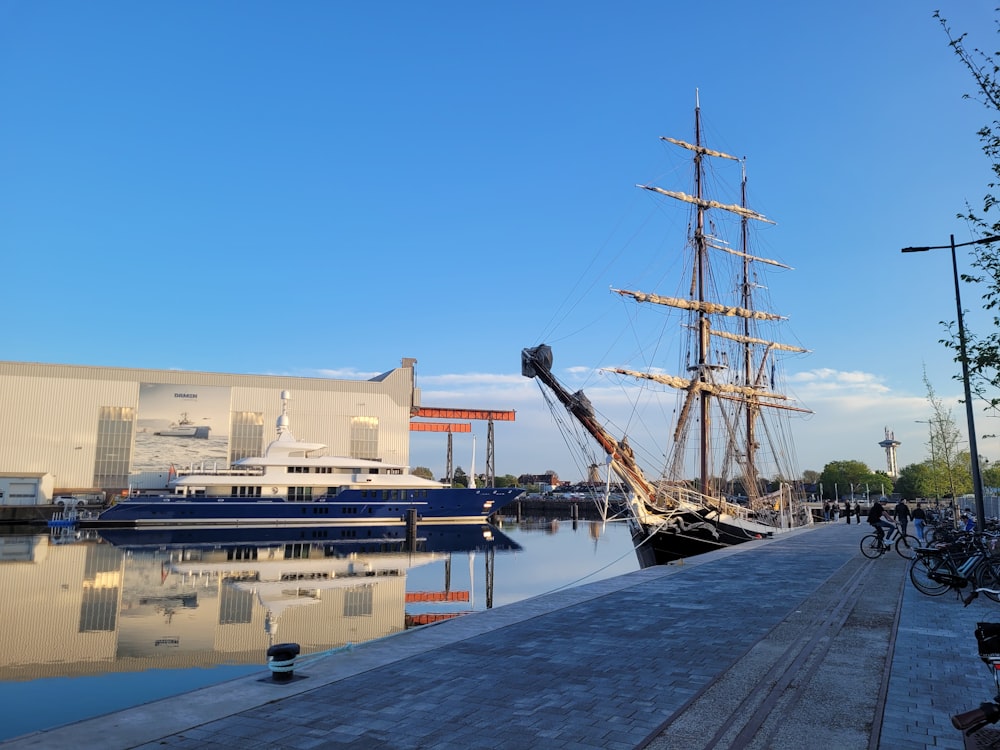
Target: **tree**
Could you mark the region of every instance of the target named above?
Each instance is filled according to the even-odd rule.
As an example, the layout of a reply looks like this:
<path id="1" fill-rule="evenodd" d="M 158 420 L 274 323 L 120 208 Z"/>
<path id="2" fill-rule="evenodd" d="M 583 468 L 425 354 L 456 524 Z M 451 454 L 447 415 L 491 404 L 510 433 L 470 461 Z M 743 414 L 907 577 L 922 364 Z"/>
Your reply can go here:
<path id="1" fill-rule="evenodd" d="M 982 469 L 982 478 L 985 487 L 991 488 L 1000 488 L 1000 466 L 996 465 L 988 465 Z"/>
<path id="2" fill-rule="evenodd" d="M 499 476 L 494 478 L 496 488 L 513 487 L 517 487 L 517 478 L 509 474 Z"/>
<path id="3" fill-rule="evenodd" d="M 863 494 L 867 492 L 880 494 L 884 493 L 888 494 L 893 491 L 893 482 L 887 475 L 874 472 L 863 462 L 854 460 L 844 460 L 827 463 L 819 477 L 823 490 L 823 497 L 827 499 L 839 499 L 837 495 L 844 496 L 852 491 Z"/>
<path id="4" fill-rule="evenodd" d="M 454 471 L 452 486 L 455 487 L 469 487 L 469 479 L 465 471 L 461 467 L 457 467 Z"/>
<path id="5" fill-rule="evenodd" d="M 933 16 L 938 19 L 949 40 L 949 45 L 972 75 L 975 93 L 963 95 L 966 99 L 975 98 L 993 113 L 994 119 L 978 131 L 979 138 L 996 180 L 988 183 L 981 210 L 966 205 L 966 211 L 957 215 L 984 235 L 1000 235 L 1000 220 L 996 215 L 1000 199 L 995 193 L 1000 179 L 1000 121 L 994 118 L 1000 110 L 1000 52 L 987 53 L 980 49 L 965 47 L 966 34 L 954 36 L 945 19 L 936 11 Z M 971 391 L 995 408 L 1000 407 L 1000 396 L 995 395 L 1000 387 L 1000 282 L 1000 244 L 972 245 L 972 265 L 980 274 L 961 274 L 962 281 L 983 285 L 982 297 L 984 310 L 993 311 L 992 324 L 987 334 L 978 336 L 966 325 L 966 344 Z M 954 352 L 956 361 L 961 362 L 960 344 L 955 323 L 945 323 L 950 337 L 941 342 Z"/>
<path id="6" fill-rule="evenodd" d="M 806 470 L 802 472 L 802 479 L 804 483 L 809 484 L 814 484 L 819 482 L 821 474 L 814 470 Z"/>
<path id="7" fill-rule="evenodd" d="M 951 409 L 946 408 L 938 397 L 925 372 L 923 378 L 927 393 L 927 397 L 932 409 L 932 416 L 929 422 L 930 431 L 929 442 L 931 466 L 932 492 L 928 494 L 936 498 L 940 496 L 949 496 L 953 498 L 968 491 L 967 487 L 971 488 L 971 467 L 968 462 L 969 452 L 959 450 L 963 441 L 962 434 L 951 415 Z M 968 485 L 965 484 L 965 476 L 969 476 Z"/>
<path id="8" fill-rule="evenodd" d="M 895 484 L 895 491 L 899 493 L 905 498 L 923 498 L 939 500 L 941 496 L 935 492 L 935 480 L 933 468 L 930 461 L 913 464 L 903 467 Z"/>
<path id="9" fill-rule="evenodd" d="M 412 475 L 422 478 L 427 479 L 433 479 L 434 477 L 433 473 L 428 467 L 419 466 L 414 468 L 411 472 Z"/>

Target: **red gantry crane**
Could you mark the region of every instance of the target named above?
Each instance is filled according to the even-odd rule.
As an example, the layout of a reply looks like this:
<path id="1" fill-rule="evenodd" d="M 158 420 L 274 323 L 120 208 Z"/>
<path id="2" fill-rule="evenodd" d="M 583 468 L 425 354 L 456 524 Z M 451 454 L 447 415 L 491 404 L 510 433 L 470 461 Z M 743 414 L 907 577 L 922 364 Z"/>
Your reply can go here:
<path id="1" fill-rule="evenodd" d="M 411 413 L 411 418 L 442 419 L 473 420 L 483 420 L 488 422 L 486 469 L 486 484 L 490 487 L 495 486 L 494 445 L 494 421 L 515 421 L 515 410 L 463 409 L 455 408 L 415 407 Z M 448 432 L 447 463 L 446 472 L 448 480 L 451 481 L 453 468 L 453 442 L 452 433 L 457 432 L 471 432 L 470 422 L 428 422 L 410 421 L 410 431 Z"/>

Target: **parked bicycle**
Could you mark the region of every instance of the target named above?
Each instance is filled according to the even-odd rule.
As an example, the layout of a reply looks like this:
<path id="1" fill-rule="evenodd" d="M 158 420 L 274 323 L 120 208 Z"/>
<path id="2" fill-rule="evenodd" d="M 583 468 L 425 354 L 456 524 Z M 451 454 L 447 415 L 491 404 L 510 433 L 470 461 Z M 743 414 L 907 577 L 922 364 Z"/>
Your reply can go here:
<path id="1" fill-rule="evenodd" d="M 916 537 L 910 534 L 902 534 L 898 523 L 895 530 L 896 537 L 894 541 L 886 540 L 885 533 L 881 527 L 876 527 L 875 531 L 864 536 L 860 543 L 862 554 L 869 559 L 876 559 L 895 547 L 896 552 L 905 559 L 913 559 L 917 550 L 920 546 L 919 541 Z"/>
<path id="2" fill-rule="evenodd" d="M 997 540 L 971 531 L 950 544 L 915 549 L 915 556 L 909 568 L 910 580 L 918 591 L 929 596 L 940 596 L 950 590 L 954 590 L 967 606 L 981 592 L 993 601 L 1000 602 L 1000 558 L 992 554 Z M 969 594 L 963 595 L 965 589 L 970 589 Z"/>
<path id="3" fill-rule="evenodd" d="M 952 716 L 951 720 L 954 727 L 962 732 L 967 737 L 983 729 L 989 724 L 996 724 L 1000 718 L 1000 623 L 982 623 L 977 623 L 975 634 L 977 639 L 980 658 L 993 672 L 996 693 L 992 701 L 982 702 L 978 708 Z M 1000 734 L 991 729 L 992 738 L 981 737 L 989 745 L 976 742 L 977 746 L 992 747 L 1000 740 Z"/>

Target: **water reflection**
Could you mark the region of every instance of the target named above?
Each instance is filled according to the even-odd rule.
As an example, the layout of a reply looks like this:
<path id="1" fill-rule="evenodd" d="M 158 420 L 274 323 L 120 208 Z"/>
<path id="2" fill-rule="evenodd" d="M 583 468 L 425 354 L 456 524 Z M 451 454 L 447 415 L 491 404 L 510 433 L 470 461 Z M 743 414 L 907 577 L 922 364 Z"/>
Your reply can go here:
<path id="1" fill-rule="evenodd" d="M 468 525 L 420 525 L 408 536 L 402 527 L 352 527 L 155 530 L 106 530 L 82 539 L 74 532 L 48 537 L 0 537 L 0 557 L 4 564 L 3 601 L 20 603 L 8 616 L 0 651 L 0 681 L 30 680 L 51 675 L 75 676 L 156 669 L 183 669 L 228 664 L 260 664 L 268 646 L 278 641 L 297 642 L 305 655 L 390 635 L 411 626 L 460 613 L 470 607 L 471 587 L 453 589 L 451 570 L 453 556 L 481 553 L 489 570 L 496 554 L 519 550 L 520 546 L 498 529 L 483 523 Z M 434 590 L 407 591 L 408 571 L 433 564 L 441 568 Z"/>
<path id="2" fill-rule="evenodd" d="M 515 523 L 508 519 L 500 529 L 483 524 L 459 527 L 420 524 L 410 540 L 402 527 L 382 531 L 336 528 L 142 531 L 108 530 L 103 537 L 78 538 L 76 531 L 53 530 L 54 536 L 0 536 L 0 704 L 6 709 L 0 740 L 86 718 L 249 674 L 266 675 L 266 647 L 279 640 L 302 643 L 304 655 L 400 631 L 416 624 L 509 603 L 638 569 L 635 552 L 626 525 L 528 519 Z"/>

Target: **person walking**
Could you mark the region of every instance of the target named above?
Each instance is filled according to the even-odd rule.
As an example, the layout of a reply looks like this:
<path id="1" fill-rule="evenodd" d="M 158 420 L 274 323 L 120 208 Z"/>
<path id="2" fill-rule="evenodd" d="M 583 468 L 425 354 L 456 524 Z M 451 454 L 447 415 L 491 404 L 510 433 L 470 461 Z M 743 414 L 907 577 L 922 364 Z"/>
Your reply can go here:
<path id="1" fill-rule="evenodd" d="M 854 510 L 855 515 L 857 524 L 860 525 L 861 523 L 861 509 L 860 502 L 856 501 L 855 505 Z"/>
<path id="2" fill-rule="evenodd" d="M 905 537 L 907 529 L 908 522 L 911 516 L 909 507 L 905 504 L 905 499 L 901 499 L 896 505 L 894 510 L 896 523 L 898 524 L 900 530 L 900 534 Z"/>
<path id="3" fill-rule="evenodd" d="M 851 508 L 850 501 L 845 501 L 844 512 L 844 516 L 846 517 L 846 521 L 847 525 L 851 524 L 852 509 Z"/>
<path id="4" fill-rule="evenodd" d="M 911 516 L 914 524 L 916 535 L 921 545 L 925 544 L 924 529 L 924 525 L 926 518 L 926 514 L 919 500 L 916 504 Z"/>
<path id="5" fill-rule="evenodd" d="M 824 521 L 830 521 L 830 505 L 829 501 L 824 501 L 823 507 L 823 511 Z"/>

